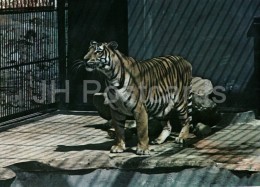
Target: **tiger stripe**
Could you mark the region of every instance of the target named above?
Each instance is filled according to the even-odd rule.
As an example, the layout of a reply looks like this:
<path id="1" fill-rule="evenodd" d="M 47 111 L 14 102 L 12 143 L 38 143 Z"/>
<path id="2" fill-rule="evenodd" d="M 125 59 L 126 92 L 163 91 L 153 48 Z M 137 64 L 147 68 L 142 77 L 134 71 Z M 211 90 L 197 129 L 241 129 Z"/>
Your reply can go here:
<path id="1" fill-rule="evenodd" d="M 136 61 L 131 57 L 127 57 L 117 49 L 117 42 L 103 43 L 91 42 L 89 51 L 84 58 L 84 64 L 87 71 L 99 70 L 106 76 L 106 83 L 109 88 L 106 93 L 111 109 L 112 116 L 117 133 L 122 133 L 115 136 L 117 136 L 115 145 L 111 148 L 111 152 L 122 152 L 124 148 L 124 137 L 122 129 L 127 116 L 134 116 L 137 123 L 137 131 L 138 137 L 137 154 L 149 154 L 148 143 L 148 118 L 156 118 L 162 120 L 164 128 L 161 134 L 157 139 L 157 143 L 162 143 L 169 136 L 171 128 L 167 121 L 171 116 L 171 110 L 177 110 L 179 114 L 179 118 L 184 126 L 175 141 L 181 143 L 188 138 L 189 132 L 189 126 L 192 119 L 191 114 L 192 97 L 191 92 L 192 69 L 191 64 L 182 57 L 178 56 L 163 56 L 141 61 Z"/>

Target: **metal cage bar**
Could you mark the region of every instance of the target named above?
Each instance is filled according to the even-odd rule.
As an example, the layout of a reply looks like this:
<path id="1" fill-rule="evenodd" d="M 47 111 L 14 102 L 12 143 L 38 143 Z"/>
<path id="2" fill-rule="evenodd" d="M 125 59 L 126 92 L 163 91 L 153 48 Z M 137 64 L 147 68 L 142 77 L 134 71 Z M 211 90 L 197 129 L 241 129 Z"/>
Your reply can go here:
<path id="1" fill-rule="evenodd" d="M 58 85 L 59 81 L 60 67 L 59 62 L 58 29 L 58 17 L 56 0 L 1 0 L 0 5 L 0 121 L 5 120 L 34 111 L 38 111 L 47 108 L 51 105 L 57 103 L 53 101 L 53 84 Z"/>

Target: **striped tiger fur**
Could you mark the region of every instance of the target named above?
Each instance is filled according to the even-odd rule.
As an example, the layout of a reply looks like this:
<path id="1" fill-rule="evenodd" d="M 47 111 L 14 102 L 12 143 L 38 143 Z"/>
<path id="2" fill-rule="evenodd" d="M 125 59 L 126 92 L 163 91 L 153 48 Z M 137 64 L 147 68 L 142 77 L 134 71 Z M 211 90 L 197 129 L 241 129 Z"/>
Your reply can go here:
<path id="1" fill-rule="evenodd" d="M 182 143 L 188 138 L 191 118 L 189 107 L 191 110 L 191 91 L 192 69 L 191 64 L 183 58 L 179 56 L 167 56 L 154 58 L 142 61 L 137 61 L 130 57 L 124 55 L 117 49 L 118 45 L 116 42 L 104 43 L 99 43 L 92 41 L 88 52 L 84 57 L 84 64 L 87 71 L 97 70 L 103 73 L 106 77 L 106 83 L 108 87 L 107 92 L 106 101 L 111 108 L 112 124 L 115 129 L 116 137 L 115 145 L 111 147 L 111 152 L 123 152 L 125 149 L 124 126 L 127 116 L 133 116 L 137 124 L 137 132 L 138 142 L 136 152 L 138 154 L 149 154 L 148 119 L 153 118 L 160 119 L 163 126 L 163 130 L 158 138 L 153 143 L 162 144 L 170 134 L 171 130 L 169 119 L 171 115 L 171 111 L 175 109 L 179 114 L 179 118 L 182 123 L 182 129 L 175 142 Z"/>

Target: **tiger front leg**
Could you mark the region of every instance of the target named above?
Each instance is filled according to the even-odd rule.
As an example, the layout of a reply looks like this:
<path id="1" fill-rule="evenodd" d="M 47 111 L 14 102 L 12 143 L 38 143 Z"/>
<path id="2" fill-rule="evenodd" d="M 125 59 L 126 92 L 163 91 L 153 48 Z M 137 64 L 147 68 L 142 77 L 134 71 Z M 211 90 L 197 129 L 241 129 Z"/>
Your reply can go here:
<path id="1" fill-rule="evenodd" d="M 144 106 L 139 106 L 135 112 L 134 115 L 136 121 L 137 129 L 138 142 L 136 152 L 136 154 L 141 155 L 148 155 L 150 154 L 149 147 L 148 127 L 148 115 L 146 111 Z"/>
<path id="2" fill-rule="evenodd" d="M 122 153 L 126 149 L 125 144 L 125 140 L 124 129 L 125 121 L 124 117 L 122 118 L 123 117 L 119 114 L 111 111 L 112 118 L 111 122 L 113 127 L 114 127 L 115 131 L 115 143 L 111 148 L 110 152 L 113 153 Z"/>

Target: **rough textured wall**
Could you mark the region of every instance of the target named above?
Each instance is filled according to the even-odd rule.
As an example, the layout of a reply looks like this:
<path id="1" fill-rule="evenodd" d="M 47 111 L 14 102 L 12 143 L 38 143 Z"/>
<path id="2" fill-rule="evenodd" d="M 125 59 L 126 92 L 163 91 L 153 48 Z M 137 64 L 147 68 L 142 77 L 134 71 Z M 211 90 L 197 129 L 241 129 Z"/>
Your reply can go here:
<path id="1" fill-rule="evenodd" d="M 254 16 L 260 15 L 260 0 L 162 0 L 128 0 L 129 38 L 129 55 L 139 59 L 144 59 L 156 56 L 170 54 L 177 54 L 186 57 L 193 65 L 193 69 L 194 75 L 196 75 L 211 79 L 214 85 L 222 85 L 229 91 L 240 92 L 245 89 L 253 73 L 254 60 L 253 55 L 253 39 L 247 37 L 247 32 Z"/>

